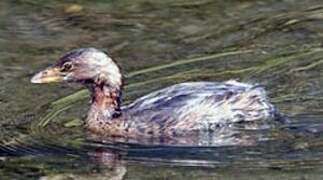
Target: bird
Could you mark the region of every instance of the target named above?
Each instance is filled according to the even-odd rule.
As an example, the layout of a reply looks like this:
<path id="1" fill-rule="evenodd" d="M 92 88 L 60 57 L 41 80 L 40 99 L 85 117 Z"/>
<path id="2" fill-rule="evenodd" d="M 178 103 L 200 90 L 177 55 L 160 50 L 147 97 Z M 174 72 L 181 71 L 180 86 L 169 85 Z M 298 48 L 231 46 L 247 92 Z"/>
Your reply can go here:
<path id="1" fill-rule="evenodd" d="M 97 135 L 103 137 L 140 138 L 165 138 L 184 137 L 189 136 L 195 133 L 210 132 L 216 131 L 222 127 L 229 127 L 235 124 L 240 124 L 254 122 L 273 122 L 278 116 L 279 112 L 270 101 L 263 86 L 256 84 L 244 83 L 233 80 L 221 82 L 202 81 L 198 82 L 185 82 L 173 85 L 150 93 L 133 101 L 133 102 L 127 105 L 121 106 L 121 99 L 123 83 L 123 78 L 120 68 L 113 59 L 105 52 L 96 48 L 81 48 L 71 50 L 63 55 L 57 62 L 34 75 L 31 79 L 31 83 L 45 83 L 58 82 L 79 83 L 84 85 L 89 89 L 91 96 L 91 103 L 84 125 L 89 132 Z"/>

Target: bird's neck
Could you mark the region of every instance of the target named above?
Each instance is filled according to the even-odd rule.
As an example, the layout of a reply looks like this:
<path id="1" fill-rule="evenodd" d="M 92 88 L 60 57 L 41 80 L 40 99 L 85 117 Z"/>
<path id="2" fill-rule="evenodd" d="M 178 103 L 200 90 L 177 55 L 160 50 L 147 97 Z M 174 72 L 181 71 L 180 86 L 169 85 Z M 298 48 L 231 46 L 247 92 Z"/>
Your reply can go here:
<path id="1" fill-rule="evenodd" d="M 99 84 L 94 84 L 89 87 L 91 92 L 92 98 L 91 106 L 88 114 L 87 121 L 86 120 L 87 125 L 96 125 L 108 122 L 114 119 L 114 118 L 118 118 L 121 115 L 120 106 L 121 87 L 115 87 L 103 84 L 97 85 Z"/>

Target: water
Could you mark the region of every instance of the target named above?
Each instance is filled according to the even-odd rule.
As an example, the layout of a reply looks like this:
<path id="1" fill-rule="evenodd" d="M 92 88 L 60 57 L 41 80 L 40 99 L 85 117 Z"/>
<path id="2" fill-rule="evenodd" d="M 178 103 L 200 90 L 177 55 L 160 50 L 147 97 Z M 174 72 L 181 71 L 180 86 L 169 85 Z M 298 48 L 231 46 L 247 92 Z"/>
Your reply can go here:
<path id="1" fill-rule="evenodd" d="M 86 1 L 2 0 L 0 4 L 0 140 L 0 175 L 1 179 L 158 179 L 320 179 L 323 160 L 322 125 L 323 66 L 322 32 L 323 3 L 315 0 L 298 1 L 294 0 L 243 0 L 218 1 L 204 0 L 198 2 L 189 0 L 163 1 L 136 0 L 132 1 Z M 275 106 L 291 120 L 291 125 L 270 129 L 250 130 L 232 137 L 239 139 L 245 136 L 250 143 L 226 146 L 189 144 L 185 146 L 171 145 L 155 145 L 95 140 L 87 135 L 81 125 L 82 119 L 86 114 L 88 103 L 87 93 L 79 86 L 63 84 L 34 85 L 28 81 L 34 73 L 52 63 L 64 52 L 73 48 L 90 46 L 105 49 L 114 57 L 126 75 L 126 82 L 124 102 L 128 103 L 134 99 L 154 90 L 179 82 L 200 80 L 219 81 L 230 79 L 259 83 L 265 86 Z"/>

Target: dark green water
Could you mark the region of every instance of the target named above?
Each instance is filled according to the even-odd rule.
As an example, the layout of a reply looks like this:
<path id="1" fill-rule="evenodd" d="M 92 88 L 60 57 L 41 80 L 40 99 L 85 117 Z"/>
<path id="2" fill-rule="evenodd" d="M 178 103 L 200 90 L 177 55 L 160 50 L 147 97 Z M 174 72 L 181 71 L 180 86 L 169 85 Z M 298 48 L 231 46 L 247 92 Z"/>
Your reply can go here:
<path id="1" fill-rule="evenodd" d="M 51 1 L 39 0 L 1 0 L 0 6 L 0 179 L 197 179 L 322 179 L 323 159 L 323 77 L 323 2 L 312 0 L 237 0 L 219 1 L 203 0 L 199 1 L 187 0 L 169 1 L 135 0 L 131 1 L 101 0 L 91 1 L 79 0 L 71 1 L 55 0 Z M 101 48 L 108 51 L 120 65 L 126 76 L 126 82 L 124 102 L 126 103 L 149 92 L 178 82 L 203 80 L 218 81 L 233 79 L 261 84 L 265 86 L 274 104 L 289 117 L 291 124 L 286 127 L 268 130 L 251 130 L 246 133 L 255 140 L 250 145 L 210 146 L 189 145 L 185 147 L 158 145 L 145 145 L 95 141 L 85 134 L 81 124 L 88 107 L 88 97 L 86 91 L 81 91 L 82 87 L 63 84 L 33 85 L 28 81 L 34 73 L 52 63 L 65 51 L 81 47 L 92 47 Z"/>

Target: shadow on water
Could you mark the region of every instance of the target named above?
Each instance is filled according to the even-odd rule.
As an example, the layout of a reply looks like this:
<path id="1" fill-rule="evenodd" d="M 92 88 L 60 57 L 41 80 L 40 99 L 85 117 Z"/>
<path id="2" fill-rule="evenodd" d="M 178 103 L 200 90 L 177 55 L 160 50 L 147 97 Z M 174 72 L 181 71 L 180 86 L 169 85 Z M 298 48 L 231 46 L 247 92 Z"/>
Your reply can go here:
<path id="1" fill-rule="evenodd" d="M 0 137 L 0 179 L 123 179 L 236 179 L 320 179 L 323 160 L 322 121 L 323 70 L 322 25 L 323 3 L 309 0 L 301 2 L 292 0 L 246 1 L 195 1 L 185 0 L 156 2 L 147 0 L 123 1 L 66 1 L 20 0 L 8 1 L 0 1 Z M 61 53 L 72 48 L 92 46 L 106 50 L 113 56 L 123 69 L 125 75 L 124 104 L 128 103 L 144 94 L 171 84 L 187 81 L 219 81 L 234 79 L 264 85 L 277 108 L 291 120 L 290 124 L 270 127 L 258 125 L 238 126 L 228 131 L 224 129 L 216 134 L 205 134 L 205 142 L 195 141 L 193 136 L 188 143 L 165 143 L 160 140 L 152 140 L 145 142 L 119 142 L 115 139 L 100 139 L 87 135 L 82 127 L 82 120 L 86 114 L 88 105 L 88 92 L 79 88 L 64 84 L 38 86 L 29 84 L 30 76 L 40 69 L 55 61 Z M 221 143 L 216 143 L 212 137 L 222 138 Z"/>

